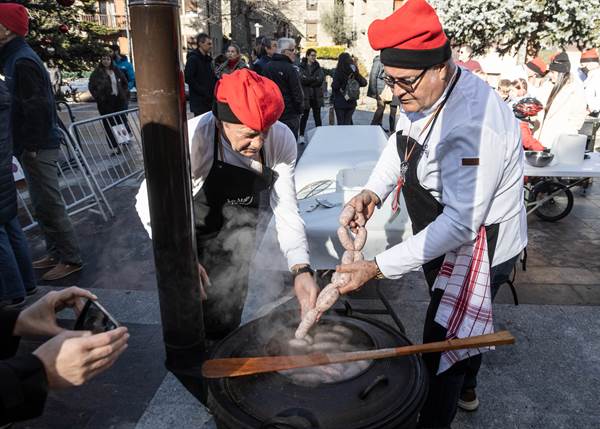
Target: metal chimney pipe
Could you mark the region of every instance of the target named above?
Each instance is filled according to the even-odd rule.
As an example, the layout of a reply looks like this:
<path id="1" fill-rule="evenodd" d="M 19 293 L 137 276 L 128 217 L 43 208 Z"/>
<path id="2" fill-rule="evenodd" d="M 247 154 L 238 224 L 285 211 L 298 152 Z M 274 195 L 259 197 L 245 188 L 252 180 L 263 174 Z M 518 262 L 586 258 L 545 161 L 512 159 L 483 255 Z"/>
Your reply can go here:
<path id="1" fill-rule="evenodd" d="M 206 393 L 200 381 L 200 366 L 205 357 L 204 330 L 192 209 L 192 198 L 184 81 L 181 63 L 181 43 L 178 0 L 130 0 L 130 13 L 136 64 L 136 75 L 146 177 L 149 200 L 153 243 L 163 334 L 166 352 L 166 367 L 175 374 L 188 390 L 204 403 Z"/>

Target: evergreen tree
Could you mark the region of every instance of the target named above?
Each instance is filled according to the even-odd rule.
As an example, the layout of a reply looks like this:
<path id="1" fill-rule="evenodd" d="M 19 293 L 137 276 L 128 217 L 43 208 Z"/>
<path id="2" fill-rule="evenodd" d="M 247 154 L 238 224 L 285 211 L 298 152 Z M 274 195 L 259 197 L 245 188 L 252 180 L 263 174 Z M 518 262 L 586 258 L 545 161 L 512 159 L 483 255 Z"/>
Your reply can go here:
<path id="1" fill-rule="evenodd" d="M 0 0 L 1 3 L 19 3 L 28 8 L 30 16 L 30 25 L 27 41 L 45 63 L 51 62 L 63 72 L 79 72 L 92 69 L 99 61 L 100 56 L 109 44 L 107 36 L 111 36 L 115 30 L 87 21 L 82 17 L 96 14 L 95 0 Z"/>
<path id="2" fill-rule="evenodd" d="M 525 45 L 529 57 L 535 56 L 543 48 L 565 48 L 573 44 L 582 49 L 600 45 L 600 0 L 588 0 L 584 2 L 577 0 L 429 0 L 437 10 L 446 31 L 454 43 L 470 45 L 476 54 L 484 52 L 488 48 L 493 47 L 503 54 L 515 52 Z"/>

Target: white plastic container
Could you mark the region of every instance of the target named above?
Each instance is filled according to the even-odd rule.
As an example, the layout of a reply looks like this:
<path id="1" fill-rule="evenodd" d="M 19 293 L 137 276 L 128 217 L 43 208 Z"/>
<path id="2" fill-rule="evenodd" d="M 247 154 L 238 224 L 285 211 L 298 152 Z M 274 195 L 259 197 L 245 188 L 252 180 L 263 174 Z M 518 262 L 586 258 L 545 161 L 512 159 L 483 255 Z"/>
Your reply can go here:
<path id="1" fill-rule="evenodd" d="M 553 146 L 552 151 L 555 155 L 559 164 L 568 165 L 580 165 L 584 160 L 587 138 L 587 136 L 579 134 L 560 134 Z"/>
<path id="2" fill-rule="evenodd" d="M 372 171 L 372 167 L 366 167 L 360 168 L 339 169 L 336 179 L 336 192 L 341 192 L 343 195 L 343 201 L 345 205 L 348 201 L 363 190 L 367 182 Z"/>

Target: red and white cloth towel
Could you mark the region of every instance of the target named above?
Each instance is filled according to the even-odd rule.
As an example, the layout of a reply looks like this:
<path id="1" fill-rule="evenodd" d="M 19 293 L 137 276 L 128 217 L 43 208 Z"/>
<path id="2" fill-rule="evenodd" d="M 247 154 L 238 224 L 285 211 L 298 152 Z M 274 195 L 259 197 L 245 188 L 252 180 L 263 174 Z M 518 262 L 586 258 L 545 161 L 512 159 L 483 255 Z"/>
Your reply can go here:
<path id="1" fill-rule="evenodd" d="M 444 292 L 434 320 L 439 324 L 447 329 L 446 339 L 459 338 L 465 338 L 478 335 L 493 333 L 493 322 L 490 279 L 490 267 L 485 226 L 482 226 L 475 241 L 462 245 L 459 249 L 447 253 L 440 271 L 433 285 L 433 290 L 441 288 Z M 442 353 L 438 370 L 439 375 L 451 367 L 456 362 L 492 349 L 494 347 L 487 347 L 476 349 L 453 350 Z"/>

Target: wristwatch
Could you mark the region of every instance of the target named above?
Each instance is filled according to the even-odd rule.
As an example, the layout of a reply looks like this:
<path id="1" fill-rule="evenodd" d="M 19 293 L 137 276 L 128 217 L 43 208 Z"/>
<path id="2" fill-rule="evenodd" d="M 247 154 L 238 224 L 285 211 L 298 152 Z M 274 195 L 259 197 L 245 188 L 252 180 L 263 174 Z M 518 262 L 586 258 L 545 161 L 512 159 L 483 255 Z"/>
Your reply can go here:
<path id="1" fill-rule="evenodd" d="M 303 273 L 310 273 L 312 277 L 313 274 L 314 276 L 314 270 L 309 266 L 311 265 L 303 265 L 297 268 L 292 268 L 291 270 L 293 277 L 294 278 Z"/>
<path id="2" fill-rule="evenodd" d="M 378 264 L 377 263 L 376 259 L 373 259 L 373 261 L 375 264 L 377 268 L 377 270 L 376 274 L 374 278 L 378 280 L 384 279 L 386 278 L 384 274 L 381 271 Z"/>

